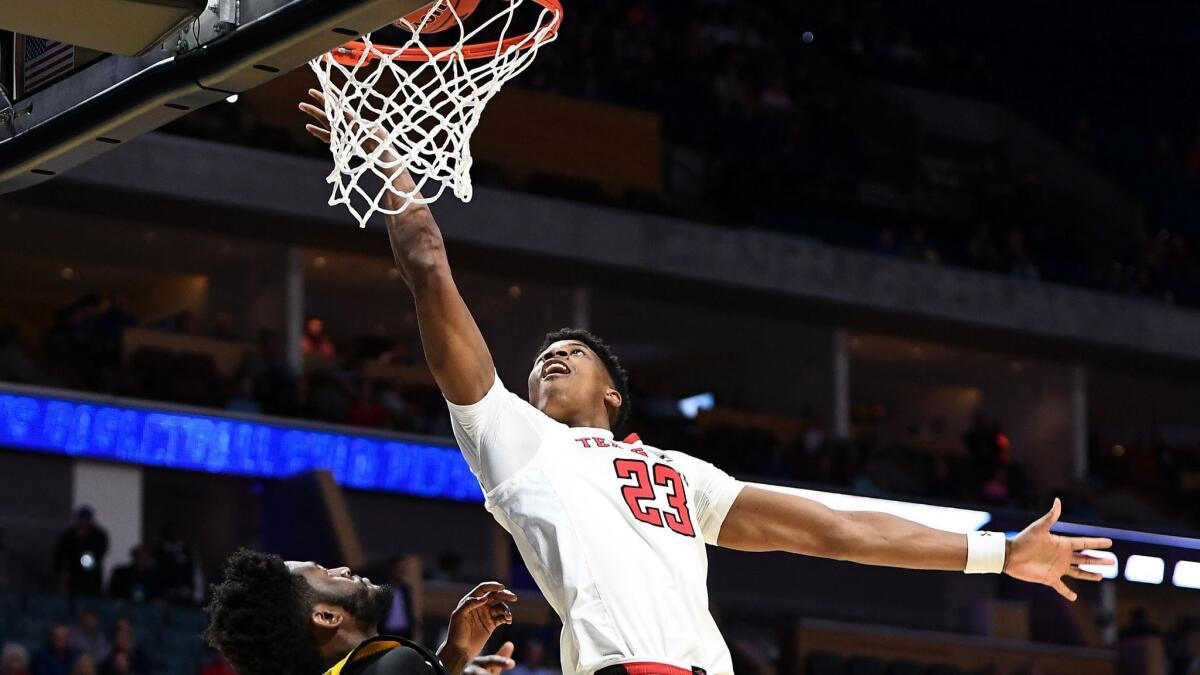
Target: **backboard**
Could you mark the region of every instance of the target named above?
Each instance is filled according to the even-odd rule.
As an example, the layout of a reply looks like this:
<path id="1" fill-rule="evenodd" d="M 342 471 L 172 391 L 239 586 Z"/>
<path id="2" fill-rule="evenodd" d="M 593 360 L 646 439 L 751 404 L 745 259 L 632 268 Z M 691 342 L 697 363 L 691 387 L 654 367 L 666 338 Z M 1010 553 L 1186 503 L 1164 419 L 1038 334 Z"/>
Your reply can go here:
<path id="1" fill-rule="evenodd" d="M 0 75 L 0 194 L 37 184 L 199 108 L 253 88 L 302 65 L 310 59 L 427 4 L 428 0 L 39 0 L 0 0 L 0 49 L 4 50 Z"/>

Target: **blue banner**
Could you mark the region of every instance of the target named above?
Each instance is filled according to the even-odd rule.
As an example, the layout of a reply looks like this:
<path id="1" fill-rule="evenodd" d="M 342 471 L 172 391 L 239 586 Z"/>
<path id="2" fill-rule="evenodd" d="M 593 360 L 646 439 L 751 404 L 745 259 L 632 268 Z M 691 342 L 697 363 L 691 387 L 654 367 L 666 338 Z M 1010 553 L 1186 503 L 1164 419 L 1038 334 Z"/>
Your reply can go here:
<path id="1" fill-rule="evenodd" d="M 330 471 L 340 485 L 350 488 L 392 492 L 423 497 L 482 502 L 481 489 L 456 447 L 344 433 L 214 415 L 195 414 L 39 396 L 0 392 L 0 445 L 74 457 L 159 467 L 268 478 L 283 478 L 316 468 Z"/>

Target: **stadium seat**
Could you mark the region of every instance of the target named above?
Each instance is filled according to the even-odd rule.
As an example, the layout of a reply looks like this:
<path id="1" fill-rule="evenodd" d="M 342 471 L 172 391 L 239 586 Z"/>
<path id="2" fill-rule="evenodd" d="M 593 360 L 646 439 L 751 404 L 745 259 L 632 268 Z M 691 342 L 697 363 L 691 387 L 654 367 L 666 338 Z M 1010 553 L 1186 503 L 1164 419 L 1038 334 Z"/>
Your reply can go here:
<path id="1" fill-rule="evenodd" d="M 28 616 L 37 617 L 61 621 L 69 621 L 71 617 L 68 601 L 65 596 L 55 593 L 37 593 L 26 595 L 25 612 Z"/>
<path id="2" fill-rule="evenodd" d="M 110 624 L 117 614 L 117 609 L 115 604 L 111 599 L 105 598 L 81 598 L 76 601 L 75 609 L 77 613 L 85 609 L 89 609 L 95 611 L 99 616 L 104 625 Z"/>
<path id="3" fill-rule="evenodd" d="M 148 641 L 156 637 L 163 623 L 164 615 L 164 610 L 155 604 L 132 603 L 124 603 L 118 607 L 117 615 L 127 618 L 133 625 L 139 640 Z"/>
<path id="4" fill-rule="evenodd" d="M 12 621 L 11 630 L 11 639 L 26 645 L 40 646 L 46 643 L 51 627 L 63 622 L 55 618 L 39 617 L 26 615 L 17 617 Z"/>
<path id="5" fill-rule="evenodd" d="M 806 664 L 805 671 L 807 675 L 843 675 L 846 673 L 844 661 L 841 656 L 832 653 L 814 652 L 809 655 Z"/>
<path id="6" fill-rule="evenodd" d="M 168 624 L 176 628 L 185 629 L 193 634 L 200 634 L 208 624 L 208 615 L 202 610 L 198 608 L 175 607 L 170 610 L 168 617 Z"/>

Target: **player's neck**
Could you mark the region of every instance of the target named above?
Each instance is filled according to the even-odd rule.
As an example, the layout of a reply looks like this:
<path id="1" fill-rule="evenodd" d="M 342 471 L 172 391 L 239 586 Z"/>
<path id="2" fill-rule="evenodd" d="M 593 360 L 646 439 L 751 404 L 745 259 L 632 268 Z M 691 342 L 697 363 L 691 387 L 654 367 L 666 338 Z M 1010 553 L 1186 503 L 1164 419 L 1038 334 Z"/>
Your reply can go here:
<path id="1" fill-rule="evenodd" d="M 378 635 L 377 630 L 361 630 L 357 628 L 342 628 L 330 640 L 319 647 L 323 659 L 327 668 L 338 663 L 363 642 Z"/>
<path id="2" fill-rule="evenodd" d="M 610 430 L 610 424 L 607 409 L 561 410 L 547 405 L 543 410 L 549 417 L 569 427 L 575 428 L 580 427 L 593 429 Z"/>

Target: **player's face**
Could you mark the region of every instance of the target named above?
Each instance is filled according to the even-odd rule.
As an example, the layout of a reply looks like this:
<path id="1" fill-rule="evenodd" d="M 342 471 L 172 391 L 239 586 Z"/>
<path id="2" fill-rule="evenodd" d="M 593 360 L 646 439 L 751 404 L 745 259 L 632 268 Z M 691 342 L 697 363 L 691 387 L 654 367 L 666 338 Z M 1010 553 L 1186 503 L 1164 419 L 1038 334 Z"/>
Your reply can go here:
<path id="1" fill-rule="evenodd" d="M 390 605 L 391 593 L 388 587 L 372 584 L 369 578 L 354 575 L 348 567 L 327 568 L 312 562 L 287 561 L 286 565 L 291 573 L 303 578 L 313 590 L 320 601 L 337 605 L 345 609 L 362 628 L 377 625 L 382 619 Z"/>
<path id="2" fill-rule="evenodd" d="M 607 413 L 607 400 L 613 390 L 611 379 L 599 357 L 585 344 L 572 340 L 564 340 L 552 344 L 536 356 L 528 380 L 529 399 L 531 404 L 557 421 L 572 425 L 574 416 L 586 413 L 600 406 Z"/>

